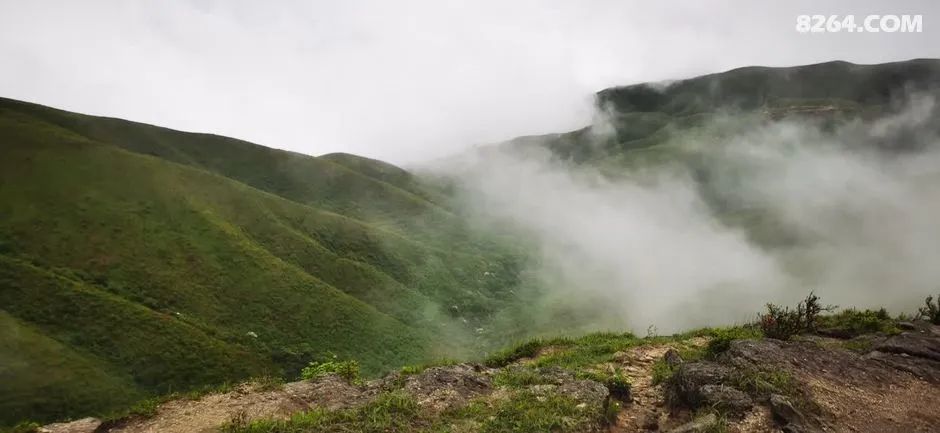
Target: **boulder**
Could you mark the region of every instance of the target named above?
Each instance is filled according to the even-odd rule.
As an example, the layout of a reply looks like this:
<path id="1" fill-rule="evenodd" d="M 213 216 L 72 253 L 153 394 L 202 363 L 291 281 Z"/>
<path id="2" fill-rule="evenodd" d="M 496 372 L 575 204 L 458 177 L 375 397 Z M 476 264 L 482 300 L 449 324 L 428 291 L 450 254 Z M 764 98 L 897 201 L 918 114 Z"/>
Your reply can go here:
<path id="1" fill-rule="evenodd" d="M 686 405 L 692 408 L 697 408 L 706 403 L 701 391 L 705 385 L 720 385 L 731 377 L 732 371 L 729 367 L 712 362 L 704 361 L 703 362 L 687 363 L 682 364 L 677 368 L 670 381 L 667 393 L 667 398 L 672 405 Z"/>
<path id="2" fill-rule="evenodd" d="M 905 332 L 901 334 L 891 337 L 880 343 L 875 345 L 872 350 L 887 353 L 904 354 L 911 356 L 928 359 L 935 361 L 940 362 L 940 339 L 929 332 Z"/>
<path id="3" fill-rule="evenodd" d="M 663 360 L 668 366 L 672 368 L 676 368 L 683 363 L 683 359 L 677 350 L 670 348 L 663 356 Z"/>
<path id="4" fill-rule="evenodd" d="M 57 423 L 51 424 L 41 427 L 37 430 L 40 433 L 94 433 L 98 427 L 102 424 L 102 421 L 96 418 L 89 417 L 74 421 L 62 423 Z"/>
<path id="5" fill-rule="evenodd" d="M 748 394 L 742 391 L 727 385 L 705 385 L 699 388 L 698 392 L 700 399 L 700 406 L 719 408 L 736 413 L 741 413 L 752 407 L 754 403 Z"/>
<path id="6" fill-rule="evenodd" d="M 803 416 L 790 402 L 786 397 L 778 394 L 772 394 L 769 399 L 769 404 L 772 416 L 779 425 L 784 426 L 794 423 L 803 423 Z"/>
<path id="7" fill-rule="evenodd" d="M 603 407 L 606 405 L 609 394 L 607 387 L 600 383 L 590 380 L 576 380 L 565 383 L 557 387 L 557 392 L 568 397 L 572 398 L 578 402 L 586 404 L 590 406 L 598 406 Z"/>
<path id="8" fill-rule="evenodd" d="M 675 428 L 669 431 L 669 433 L 704 433 L 712 430 L 717 427 L 719 421 L 715 414 L 707 414 Z"/>
<path id="9" fill-rule="evenodd" d="M 472 364 L 456 364 L 458 365 L 435 367 L 429 368 L 418 374 L 405 377 L 403 389 L 408 393 L 413 396 L 420 406 L 437 411 L 441 411 L 461 406 L 471 399 L 481 395 L 487 394 L 492 391 L 492 383 L 489 375 L 485 374 L 485 368 Z"/>

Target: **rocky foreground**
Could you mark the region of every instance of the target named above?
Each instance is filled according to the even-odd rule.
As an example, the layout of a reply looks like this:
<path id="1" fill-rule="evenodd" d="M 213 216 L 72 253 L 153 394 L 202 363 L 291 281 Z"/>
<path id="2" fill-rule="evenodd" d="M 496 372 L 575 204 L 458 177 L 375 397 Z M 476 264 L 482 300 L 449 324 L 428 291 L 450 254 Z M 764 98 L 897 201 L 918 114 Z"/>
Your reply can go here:
<path id="1" fill-rule="evenodd" d="M 636 338 L 628 334 L 597 334 L 575 339 L 540 341 L 520 346 L 482 364 L 459 364 L 407 369 L 364 384 L 331 374 L 315 379 L 284 384 L 270 389 L 247 383 L 229 392 L 166 402 L 149 417 L 135 416 L 104 422 L 92 418 L 42 427 L 39 431 L 61 433 L 121 433 L 403 431 L 486 431 L 633 432 L 638 431 L 699 432 L 940 432 L 940 327 L 926 322 L 899 322 L 895 331 L 846 336 L 834 331 L 801 336 L 790 341 L 761 338 L 736 338 L 745 334 L 711 330 L 671 337 Z"/>

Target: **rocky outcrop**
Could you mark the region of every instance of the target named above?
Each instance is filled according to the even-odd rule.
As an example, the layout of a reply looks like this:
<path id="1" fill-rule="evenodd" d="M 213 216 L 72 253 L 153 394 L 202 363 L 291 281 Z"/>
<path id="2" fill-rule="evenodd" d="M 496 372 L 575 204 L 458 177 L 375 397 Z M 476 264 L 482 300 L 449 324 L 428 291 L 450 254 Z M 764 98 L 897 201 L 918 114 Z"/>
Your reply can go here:
<path id="1" fill-rule="evenodd" d="M 713 430 L 718 426 L 719 420 L 715 414 L 707 414 L 675 428 L 669 431 L 669 433 L 706 433 Z"/>
<path id="2" fill-rule="evenodd" d="M 478 364 L 459 364 L 455 365 L 429 368 L 418 374 L 405 377 L 402 389 L 414 397 L 418 404 L 422 407 L 437 411 L 441 411 L 464 405 L 471 399 L 491 392 L 493 387 L 491 377 L 492 371 Z"/>
<path id="3" fill-rule="evenodd" d="M 36 431 L 39 433 L 94 433 L 101 426 L 102 421 L 96 418 L 89 417 L 70 422 L 50 424 L 40 428 Z"/>

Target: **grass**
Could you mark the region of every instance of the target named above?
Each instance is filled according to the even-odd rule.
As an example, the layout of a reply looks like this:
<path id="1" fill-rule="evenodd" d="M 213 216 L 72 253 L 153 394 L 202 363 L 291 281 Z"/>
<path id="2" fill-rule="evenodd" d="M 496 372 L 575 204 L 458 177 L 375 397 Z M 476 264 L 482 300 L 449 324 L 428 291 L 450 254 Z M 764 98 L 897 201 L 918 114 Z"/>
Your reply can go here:
<path id="1" fill-rule="evenodd" d="M 514 388 L 521 388 L 529 386 L 550 383 L 546 378 L 535 369 L 530 367 L 524 367 L 510 366 L 500 370 L 493 378 L 494 385 L 498 386 Z"/>
<path id="2" fill-rule="evenodd" d="M 249 422 L 243 417 L 237 417 L 221 428 L 223 433 L 296 433 L 341 432 L 382 433 L 392 431 L 400 432 L 413 431 L 420 425 L 419 408 L 416 402 L 407 394 L 400 392 L 382 394 L 368 404 L 359 408 L 333 411 L 320 408 L 294 414 L 289 420 L 262 420 Z"/>
<path id="3" fill-rule="evenodd" d="M 570 342 L 566 339 L 541 339 L 537 338 L 516 344 L 493 354 L 485 358 L 483 362 L 487 367 L 496 368 L 504 367 L 523 358 L 529 358 L 533 357 L 543 348 L 554 345 L 566 345 Z"/>
<path id="4" fill-rule="evenodd" d="M 750 369 L 748 370 L 737 371 L 731 380 L 731 384 L 736 388 L 758 396 L 766 397 L 773 393 L 789 396 L 793 396 L 797 394 L 798 390 L 797 383 L 789 372 L 782 370 Z"/>
<path id="5" fill-rule="evenodd" d="M 487 433 L 508 432 L 531 433 L 554 432 L 570 432 L 585 431 L 589 427 L 605 424 L 607 414 L 595 408 L 579 408 L 576 401 L 566 396 L 554 393 L 540 394 L 523 391 L 514 394 L 509 399 L 492 404 L 477 402 L 445 418 L 437 430 L 443 432 L 445 426 L 453 425 L 460 421 L 477 426 L 473 431 Z"/>
<path id="6" fill-rule="evenodd" d="M 354 360 L 334 360 L 318 362 L 312 362 L 301 371 L 301 379 L 310 380 L 322 377 L 329 374 L 336 374 L 348 381 L 352 383 L 361 383 L 360 368 L 359 363 Z"/>
<path id="7" fill-rule="evenodd" d="M 287 433 L 354 432 L 372 433 L 387 432 L 426 432 L 471 431 L 487 433 L 506 432 L 535 433 L 584 431 L 587 427 L 602 425 L 607 422 L 608 414 L 598 409 L 579 408 L 577 402 L 566 396 L 550 392 L 538 394 L 527 391 L 519 391 L 504 399 L 478 399 L 463 407 L 438 414 L 423 411 L 411 397 L 398 391 L 383 394 L 360 408 L 336 410 L 316 409 L 296 414 L 287 420 L 268 420 L 248 421 L 243 417 L 237 417 L 222 428 L 224 433 Z"/>
<path id="8" fill-rule="evenodd" d="M 417 364 L 407 365 L 400 368 L 399 373 L 404 376 L 419 374 L 429 368 L 448 366 L 458 364 L 460 361 L 453 359 L 444 358 L 435 361 Z"/>
<path id="9" fill-rule="evenodd" d="M 295 378 L 309 362 L 329 352 L 360 362 L 364 377 L 446 356 L 469 356 L 467 348 L 490 347 L 486 337 L 476 337 L 475 330 L 509 306 L 525 305 L 530 299 L 517 296 L 525 255 L 524 247 L 477 232 L 448 202 L 444 186 L 418 178 L 389 164 L 345 154 L 312 157 L 209 134 L 192 134 L 123 120 L 81 115 L 0 97 L 0 306 L 0 361 L 11 367 L 0 373 L 0 426 L 11 426 L 23 419 L 46 421 L 125 410 L 138 401 L 264 375 Z M 637 86 L 601 91 L 597 100 L 614 105 L 616 138 L 597 146 L 584 146 L 591 132 L 583 129 L 549 139 L 547 146 L 562 158 L 604 166 L 612 173 L 632 164 L 694 163 L 704 155 L 675 144 L 676 133 L 713 134 L 701 128 L 713 106 L 781 109 L 808 104 L 877 105 L 907 78 L 919 82 L 936 74 L 937 62 L 924 60 L 848 69 L 840 63 L 788 69 L 747 68 L 685 81 L 660 92 Z M 505 366 L 552 346 L 553 352 L 537 360 L 535 365 L 574 368 L 609 361 L 617 351 L 660 340 L 603 332 L 579 338 L 530 341 L 487 357 L 486 365 Z M 864 311 L 831 319 L 852 332 L 895 332 L 889 323 Z M 703 356 L 716 356 L 738 335 L 716 335 Z M 774 239 L 788 237 L 774 228 Z M 801 79 L 782 80 L 793 73 Z"/>
<path id="10" fill-rule="evenodd" d="M 608 390 L 612 397 L 628 402 L 631 398 L 631 380 L 618 366 L 612 370 L 589 370 L 579 372 L 578 376 L 579 378 L 592 380 L 603 384 Z"/>
<path id="11" fill-rule="evenodd" d="M 844 338 L 851 338 L 859 335 L 873 333 L 881 333 L 891 335 L 899 333 L 900 329 L 896 326 L 897 320 L 889 315 L 886 310 L 859 310 L 848 308 L 833 314 L 820 316 L 818 322 L 818 328 L 829 333 L 837 334 Z"/>
<path id="12" fill-rule="evenodd" d="M 760 329 L 753 325 L 738 326 L 719 328 L 714 328 L 710 333 L 711 338 L 707 344 L 704 351 L 704 357 L 712 359 L 729 349 L 732 342 L 736 340 L 761 338 L 763 336 Z"/>
<path id="13" fill-rule="evenodd" d="M 393 185 L 345 165 L 220 137 L 185 133 L 113 119 L 94 118 L 0 98 L 0 133 L 4 152 L 0 172 L 0 306 L 16 327 L 0 328 L 0 343 L 16 361 L 17 373 L 2 378 L 6 386 L 0 392 L 0 427 L 26 419 L 48 422 L 69 417 L 104 414 L 128 408 L 139 400 L 265 375 L 295 378 L 309 361 L 329 352 L 359 361 L 366 376 L 437 358 L 474 343 L 473 327 L 508 300 L 506 288 L 516 283 L 512 253 L 465 228 L 437 204 L 424 199 L 418 184 Z"/>

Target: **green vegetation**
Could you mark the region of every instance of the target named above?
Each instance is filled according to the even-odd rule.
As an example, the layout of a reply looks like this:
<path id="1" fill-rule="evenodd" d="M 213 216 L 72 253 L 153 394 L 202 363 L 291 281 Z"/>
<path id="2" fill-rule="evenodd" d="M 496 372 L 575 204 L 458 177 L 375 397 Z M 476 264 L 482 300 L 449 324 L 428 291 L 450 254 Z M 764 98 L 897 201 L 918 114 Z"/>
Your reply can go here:
<path id="1" fill-rule="evenodd" d="M 310 362 L 308 366 L 301 371 L 301 377 L 306 380 L 315 379 L 330 374 L 336 374 L 352 383 L 357 383 L 361 382 L 360 371 L 360 367 L 358 362 L 354 360 L 333 360 L 318 362 Z"/>
<path id="2" fill-rule="evenodd" d="M 901 331 L 896 326 L 897 320 L 891 317 L 885 309 L 873 310 L 858 310 L 849 308 L 833 314 L 823 315 L 818 318 L 818 327 L 819 331 L 845 338 L 851 338 L 859 335 L 873 333 L 895 334 Z"/>
<path id="3" fill-rule="evenodd" d="M 487 433 L 508 432 L 532 433 L 553 432 L 571 432 L 584 431 L 587 427 L 601 425 L 607 422 L 606 413 L 598 412 L 593 409 L 586 410 L 578 407 L 576 401 L 566 396 L 551 392 L 543 395 L 525 391 L 513 394 L 509 399 L 491 404 L 487 402 L 477 402 L 446 417 L 442 426 L 435 429 L 435 431 L 445 431 L 458 430 L 447 427 L 460 423 L 478 426 L 472 430 Z"/>
<path id="4" fill-rule="evenodd" d="M 522 325 L 534 316 L 563 330 L 578 311 L 562 308 L 557 314 L 530 308 L 542 293 L 524 275 L 528 247 L 518 239 L 478 231 L 451 201 L 448 182 L 416 176 L 393 165 L 344 153 L 312 157 L 209 134 L 194 134 L 117 119 L 91 116 L 0 98 L 0 364 L 0 428 L 28 419 L 45 423 L 76 416 L 150 413 L 163 396 L 184 394 L 256 377 L 290 378 L 330 370 L 349 373 L 352 364 L 308 364 L 328 353 L 357 361 L 365 378 L 402 367 L 403 375 L 421 371 L 432 359 L 473 357 L 509 340 L 518 340 L 556 330 Z M 744 108 L 743 123 L 824 108 L 848 119 L 884 107 L 898 88 L 916 89 L 936 76 L 940 62 L 917 60 L 869 67 L 836 62 L 797 68 L 748 68 L 682 81 L 659 92 L 642 85 L 600 91 L 598 103 L 609 108 L 614 134 L 599 144 L 588 128 L 548 137 L 514 140 L 505 146 L 546 146 L 562 159 L 593 165 L 608 175 L 623 176 L 626 168 L 685 163 L 704 180 L 709 177 L 708 143 L 729 133 L 709 125 L 717 112 Z M 616 352 L 656 341 L 683 341 L 691 336 L 637 338 L 631 334 L 601 333 L 582 337 L 533 340 L 486 357 L 485 365 L 499 367 L 543 353 L 533 367 L 555 366 L 576 369 L 612 360 Z M 828 318 L 806 301 L 796 311 L 770 305 L 760 325 L 765 336 L 785 339 L 802 332 L 841 327 L 852 332 L 894 332 L 891 321 L 878 312 L 844 312 Z M 793 242 L 797 237 L 760 210 L 742 209 L 716 199 L 715 211 L 730 224 L 738 224 L 762 244 Z M 753 328 L 696 331 L 714 338 L 707 347 L 682 356 L 716 356 L 736 338 L 753 338 Z M 929 298 L 920 315 L 937 323 L 939 306 Z M 526 417 L 515 420 L 496 411 L 486 416 L 523 426 L 537 425 Z M 719 185 L 702 181 L 704 195 L 720 197 Z M 629 382 L 615 374 L 602 379 L 613 389 Z M 543 410 L 543 402 L 519 402 L 521 409 Z M 507 383 L 524 383 L 532 378 L 506 378 Z M 657 364 L 660 381 L 671 373 Z M 388 414 L 406 409 L 391 405 Z"/>
<path id="5" fill-rule="evenodd" d="M 768 370 L 753 369 L 737 372 L 732 379 L 732 385 L 736 388 L 750 393 L 754 395 L 762 396 L 766 397 L 773 393 L 790 396 L 796 395 L 798 389 L 795 380 L 788 372 L 781 370 Z"/>
<path id="6" fill-rule="evenodd" d="M 484 364 L 489 367 L 494 368 L 503 367 L 522 358 L 530 358 L 535 356 L 539 350 L 545 347 L 553 345 L 563 345 L 570 342 L 565 339 L 556 339 L 552 340 L 540 339 L 533 339 L 515 345 L 497 352 L 489 356 L 484 360 Z"/>
<path id="7" fill-rule="evenodd" d="M 711 338 L 706 347 L 704 353 L 704 357 L 712 359 L 729 349 L 732 342 L 736 340 L 760 338 L 762 335 L 761 330 L 752 325 L 736 326 L 737 327 L 716 328 L 710 331 Z"/>
<path id="8" fill-rule="evenodd" d="M 520 388 L 535 385 L 549 383 L 548 379 L 533 368 L 529 367 L 507 366 L 499 371 L 493 378 L 494 385 L 513 388 Z"/>
<path id="9" fill-rule="evenodd" d="M 410 396 L 401 392 L 384 393 L 366 405 L 355 409 L 335 410 L 317 409 L 296 414 L 286 421 L 266 420 L 248 422 L 242 417 L 238 417 L 222 428 L 225 433 L 305 433 L 328 432 L 447 432 L 456 431 L 541 433 L 546 432 L 571 432 L 582 431 L 587 427 L 606 423 L 605 414 L 579 408 L 574 400 L 556 393 L 538 394 L 527 391 L 520 391 L 505 399 L 493 400 L 479 399 L 464 407 L 439 414 L 433 414 L 422 410 Z"/>
<path id="10" fill-rule="evenodd" d="M 801 333 L 816 331 L 820 313 L 833 311 L 836 307 L 832 306 L 823 306 L 819 304 L 819 299 L 812 291 L 804 300 L 800 301 L 792 311 L 789 307 L 782 307 L 768 303 L 766 312 L 759 319 L 760 328 L 764 336 L 775 339 L 788 340 L 792 337 Z"/>
<path id="11" fill-rule="evenodd" d="M 473 232 L 435 201 L 435 190 L 414 180 L 386 178 L 395 185 L 365 173 L 370 161 L 336 163 L 217 136 L 184 133 L 115 119 L 96 118 L 0 98 L 0 135 L 4 157 L 0 163 L 0 321 L 0 357 L 9 368 L 0 373 L 0 427 L 27 419 L 48 422 L 72 416 L 109 415 L 151 398 L 259 376 L 297 377 L 310 360 L 329 352 L 360 362 L 365 376 L 440 357 L 470 355 L 460 348 L 481 346 L 471 331 L 495 310 L 513 301 L 507 289 L 517 283 L 516 253 Z M 387 177 L 382 166 L 373 176 Z"/>
<path id="12" fill-rule="evenodd" d="M 418 374 L 429 368 L 433 367 L 454 365 L 461 361 L 446 358 L 430 362 L 403 366 L 399 371 L 400 374 L 405 376 L 410 375 Z"/>
<path id="13" fill-rule="evenodd" d="M 221 428 L 224 433 L 301 433 L 330 432 L 345 432 L 382 433 L 392 431 L 400 432 L 415 431 L 420 422 L 418 405 L 409 395 L 400 392 L 382 394 L 365 406 L 355 409 L 331 411 L 319 408 L 293 415 L 289 420 L 283 421 L 266 420 L 249 422 L 242 417 L 238 417 Z"/>
<path id="14" fill-rule="evenodd" d="M 919 317 L 936 325 L 940 325 L 940 296 L 939 294 L 935 302 L 933 296 L 928 296 L 925 300 L 925 306 L 918 309 L 918 315 Z"/>
<path id="15" fill-rule="evenodd" d="M 612 370 L 593 370 L 581 371 L 578 375 L 580 378 L 592 380 L 603 384 L 608 390 L 611 396 L 620 400 L 629 401 L 631 394 L 631 380 L 622 369 L 616 367 Z"/>

